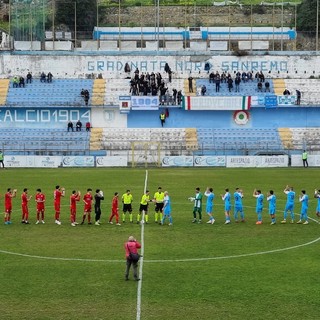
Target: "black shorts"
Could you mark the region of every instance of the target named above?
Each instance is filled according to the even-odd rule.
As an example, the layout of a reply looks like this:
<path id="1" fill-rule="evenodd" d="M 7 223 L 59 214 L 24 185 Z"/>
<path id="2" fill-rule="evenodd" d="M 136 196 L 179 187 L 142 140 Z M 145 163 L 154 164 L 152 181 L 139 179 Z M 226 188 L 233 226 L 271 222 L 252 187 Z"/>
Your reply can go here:
<path id="1" fill-rule="evenodd" d="M 156 203 L 155 210 L 156 212 L 160 212 L 158 211 L 162 212 L 163 211 L 164 203 Z"/>
<path id="2" fill-rule="evenodd" d="M 147 213 L 148 209 L 148 204 L 145 205 L 141 204 L 140 203 L 139 212 L 145 211 L 143 212 Z"/>
<path id="3" fill-rule="evenodd" d="M 124 213 L 127 212 L 131 213 L 132 211 L 132 205 L 130 204 L 123 204 L 123 211 Z"/>

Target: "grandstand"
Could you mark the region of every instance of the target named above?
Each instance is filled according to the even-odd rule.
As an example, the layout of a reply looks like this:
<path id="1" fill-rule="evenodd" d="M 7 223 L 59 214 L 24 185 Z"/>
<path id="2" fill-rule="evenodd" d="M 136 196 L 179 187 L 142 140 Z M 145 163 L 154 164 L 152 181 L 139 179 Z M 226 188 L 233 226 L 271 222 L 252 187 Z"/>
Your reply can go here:
<path id="1" fill-rule="evenodd" d="M 112 27 L 96 26 L 90 38 L 76 40 L 65 36 L 69 32 L 47 31 L 41 41 L 36 37 L 18 41 L 5 35 L 6 42 L 12 44 L 13 51 L 0 51 L 0 121 L 1 147 L 6 155 L 16 155 L 83 156 L 104 157 L 119 155 L 129 158 L 135 152 L 145 152 L 144 156 L 156 152 L 161 156 L 218 156 L 290 155 L 300 153 L 302 149 L 307 149 L 315 154 L 319 152 L 318 134 L 319 92 L 320 58 L 312 52 L 269 52 L 270 43 L 276 41 L 290 45 L 297 39 L 297 32 L 291 27 L 237 26 L 219 26 L 151 27 Z M 33 73 L 33 81 L 21 87 L 14 87 L 12 80 L 15 76 L 24 76 L 29 72 Z M 218 80 L 209 78 L 211 73 L 218 73 L 232 79 L 232 86 L 228 86 L 226 79 L 220 79 L 218 91 L 216 84 Z M 39 76 L 45 69 L 53 73 L 53 82 L 40 82 Z M 74 125 L 79 119 L 83 125 L 82 131 L 67 132 L 68 121 Z M 167 115 L 165 123 L 161 128 L 159 116 L 163 110 Z M 82 89 L 88 90 L 89 99 L 87 103 L 81 94 Z M 237 74 L 241 74 L 241 81 L 236 91 L 235 80 Z M 175 90 L 180 91 L 183 98 L 178 102 Z M 138 80 L 137 91 L 132 89 L 133 80 Z M 159 75 L 159 80 L 150 80 L 150 74 Z M 252 79 L 242 75 L 247 73 L 253 74 Z M 88 123 L 91 130 L 83 131 Z M 232 51 L 231 43 L 235 45 L 236 51 Z M 141 79 L 148 79 L 146 86 Z M 283 95 L 286 88 L 290 94 Z M 301 95 L 300 102 L 297 96 L 298 91 Z M 205 87 L 205 94 L 201 89 Z"/>

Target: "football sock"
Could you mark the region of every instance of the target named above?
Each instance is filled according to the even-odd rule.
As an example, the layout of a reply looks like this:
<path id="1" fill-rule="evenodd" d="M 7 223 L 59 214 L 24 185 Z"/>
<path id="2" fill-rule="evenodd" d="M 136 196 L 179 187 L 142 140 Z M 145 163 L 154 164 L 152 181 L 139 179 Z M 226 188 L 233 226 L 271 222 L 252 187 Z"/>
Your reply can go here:
<path id="1" fill-rule="evenodd" d="M 164 215 L 160 212 L 159 214 L 160 218 L 161 221 L 163 217 L 163 216 Z"/>
<path id="2" fill-rule="evenodd" d="M 131 213 L 130 212 L 129 217 L 130 222 L 134 221 L 133 220 L 133 214 Z"/>
<path id="3" fill-rule="evenodd" d="M 148 214 L 145 214 L 145 221 L 148 222 Z"/>
<path id="4" fill-rule="evenodd" d="M 244 212 L 240 212 L 240 216 L 243 221 L 244 218 Z"/>
<path id="5" fill-rule="evenodd" d="M 260 213 L 258 213 L 258 221 L 262 221 L 262 214 Z"/>
<path id="6" fill-rule="evenodd" d="M 155 222 L 159 221 L 158 220 L 158 214 L 159 213 L 155 212 Z"/>
<path id="7" fill-rule="evenodd" d="M 125 213 L 123 213 L 122 216 L 122 220 L 124 223 L 125 219 Z"/>
<path id="8" fill-rule="evenodd" d="M 284 220 L 288 219 L 287 218 L 287 212 L 285 210 L 284 215 Z"/>
<path id="9" fill-rule="evenodd" d="M 139 222 L 141 218 L 141 214 L 138 214 L 137 217 L 137 221 Z"/>

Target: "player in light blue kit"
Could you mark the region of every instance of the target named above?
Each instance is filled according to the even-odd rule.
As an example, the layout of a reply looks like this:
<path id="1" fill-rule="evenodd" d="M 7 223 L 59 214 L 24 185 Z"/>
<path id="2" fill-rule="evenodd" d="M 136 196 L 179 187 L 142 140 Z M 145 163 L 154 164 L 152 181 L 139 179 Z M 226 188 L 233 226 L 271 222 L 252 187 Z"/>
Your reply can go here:
<path id="1" fill-rule="evenodd" d="M 213 192 L 213 188 L 210 188 L 208 187 L 204 194 L 207 198 L 206 205 L 206 211 L 209 216 L 209 221 L 206 223 L 210 224 L 214 224 L 215 220 L 213 216 L 213 201 L 215 196 Z"/>
<path id="2" fill-rule="evenodd" d="M 302 223 L 306 225 L 308 224 L 308 217 L 307 213 L 308 209 L 308 202 L 309 198 L 305 190 L 302 190 L 301 193 L 300 197 L 299 195 L 299 200 L 301 204 L 301 208 L 300 219 L 297 223 L 298 224 L 302 224 Z M 303 223 L 302 220 L 305 220 Z"/>
<path id="3" fill-rule="evenodd" d="M 261 190 L 257 190 L 255 189 L 254 188 L 253 195 L 256 199 L 256 206 L 257 220 L 256 224 L 258 225 L 262 224 L 262 216 L 263 204 L 264 196 L 261 192 Z"/>
<path id="4" fill-rule="evenodd" d="M 161 225 L 164 225 L 164 222 L 167 217 L 169 221 L 169 226 L 172 226 L 171 206 L 171 201 L 167 190 L 166 192 L 165 190 L 164 195 L 164 199 L 163 216 L 161 221 Z"/>
<path id="5" fill-rule="evenodd" d="M 228 188 L 225 189 L 225 194 L 223 195 L 221 195 L 223 202 L 224 200 L 225 217 L 225 224 L 230 224 L 231 222 L 230 218 L 231 206 L 231 196 Z"/>
<path id="6" fill-rule="evenodd" d="M 316 197 L 318 201 L 317 202 L 316 213 L 317 217 L 320 217 L 320 190 L 315 189 L 314 196 L 315 199 Z"/>
<path id="7" fill-rule="evenodd" d="M 276 210 L 276 197 L 273 190 L 270 190 L 267 196 L 267 200 L 269 203 L 269 214 L 271 218 L 271 225 L 274 225 L 276 222 L 276 216 L 275 218 Z"/>
<path id="8" fill-rule="evenodd" d="M 235 222 L 238 222 L 238 213 L 240 213 L 241 222 L 243 222 L 245 221 L 244 217 L 243 206 L 242 202 L 243 194 L 242 190 L 238 188 L 236 188 L 236 190 L 234 194 L 234 214 Z"/>
<path id="9" fill-rule="evenodd" d="M 289 187 L 288 184 L 284 190 L 284 192 L 287 196 L 287 200 L 284 212 L 284 218 L 281 222 L 282 224 L 286 223 L 287 217 L 288 212 L 290 212 L 291 218 L 291 223 L 294 223 L 294 208 L 295 192 L 293 191 L 293 187 Z"/>

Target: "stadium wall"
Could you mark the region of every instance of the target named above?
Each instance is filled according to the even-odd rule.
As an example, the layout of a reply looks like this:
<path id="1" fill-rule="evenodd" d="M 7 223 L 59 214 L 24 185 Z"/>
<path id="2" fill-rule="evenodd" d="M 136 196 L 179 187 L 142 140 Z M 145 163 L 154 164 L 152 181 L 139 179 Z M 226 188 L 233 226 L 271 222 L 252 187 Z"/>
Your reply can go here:
<path id="1" fill-rule="evenodd" d="M 281 53 L 280 55 L 240 56 L 238 57 L 230 55 L 214 55 L 206 53 L 197 52 L 189 53 L 174 52 L 160 53 L 155 51 L 151 52 L 142 51 L 131 55 L 119 52 L 100 54 L 96 55 L 89 52 L 85 53 L 77 53 L 73 52 L 65 53 L 51 51 L 40 54 L 32 52 L 22 52 L 13 54 L 3 53 L 0 56 L 0 74 L 1 78 L 5 78 L 16 75 L 26 75 L 30 70 L 36 78 L 42 71 L 46 72 L 50 71 L 55 78 L 82 78 L 101 75 L 104 78 L 115 78 L 127 75 L 124 71 L 125 64 L 128 63 L 132 72 L 137 68 L 142 72 L 156 72 L 163 71 L 167 62 L 177 78 L 192 73 L 196 74 L 207 73 L 203 70 L 208 62 L 213 70 L 230 72 L 241 71 L 262 71 L 272 77 L 287 78 L 301 78 L 318 77 L 320 73 L 320 56 L 315 56 L 313 52 L 296 55 L 293 53 Z"/>
<path id="2" fill-rule="evenodd" d="M 260 128 L 299 127 L 319 127 L 319 109 L 312 107 L 283 107 L 271 109 L 257 108 L 249 109 L 249 120 L 247 124 L 239 126 L 234 120 L 234 111 L 187 111 L 175 108 L 169 109 L 169 118 L 166 119 L 165 127 L 174 128 L 184 128 L 188 127 L 197 128 L 234 128 L 238 127 L 247 128 Z M 128 128 L 143 128 L 147 127 L 154 128 L 161 127 L 159 116 L 160 112 L 150 111 L 131 111 L 128 115 Z"/>
<path id="3" fill-rule="evenodd" d="M 94 128 L 161 128 L 159 117 L 160 113 L 163 109 L 156 111 L 132 111 L 127 114 L 121 114 L 118 108 L 103 107 L 81 108 L 58 108 L 54 107 L 46 108 L 35 108 L 31 107 L 21 108 L 4 107 L 0 109 L 0 128 L 67 128 L 67 124 L 70 119 L 74 123 L 79 119 L 84 125 L 88 120 Z M 234 119 L 235 111 L 188 111 L 178 108 L 170 108 L 168 117 L 165 124 L 165 128 L 184 128 L 188 127 L 197 128 L 234 128 L 238 127 L 247 128 L 257 128 L 302 127 L 306 128 L 319 126 L 319 109 L 314 107 L 283 107 L 279 108 L 268 109 L 260 108 L 253 108 L 249 110 L 249 121 L 243 125 L 238 125 Z"/>

